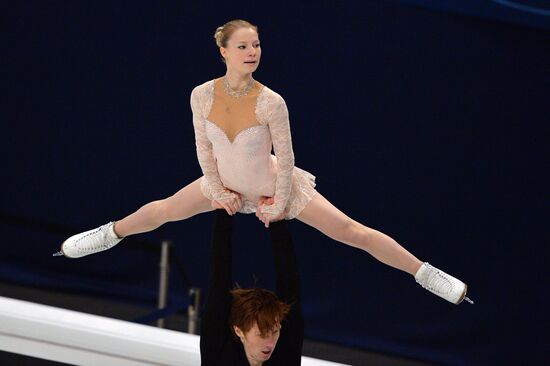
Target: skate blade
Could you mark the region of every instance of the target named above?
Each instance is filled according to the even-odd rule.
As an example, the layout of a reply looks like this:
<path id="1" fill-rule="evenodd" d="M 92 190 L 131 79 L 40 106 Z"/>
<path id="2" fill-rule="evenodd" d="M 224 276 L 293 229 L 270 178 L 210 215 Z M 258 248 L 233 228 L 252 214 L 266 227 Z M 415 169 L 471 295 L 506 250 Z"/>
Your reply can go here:
<path id="1" fill-rule="evenodd" d="M 52 256 L 64 256 L 63 252 L 62 251 L 58 251 L 58 252 L 52 254 Z"/>
<path id="2" fill-rule="evenodd" d="M 466 296 L 464 298 L 465 301 L 471 304 L 475 304 L 473 303 L 475 302 Z"/>

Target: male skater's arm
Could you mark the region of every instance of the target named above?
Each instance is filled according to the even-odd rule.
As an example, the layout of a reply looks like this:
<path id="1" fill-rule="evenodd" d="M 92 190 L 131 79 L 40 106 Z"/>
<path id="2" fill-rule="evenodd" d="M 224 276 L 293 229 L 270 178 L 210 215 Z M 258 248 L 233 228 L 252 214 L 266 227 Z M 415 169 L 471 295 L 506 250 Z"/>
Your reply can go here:
<path id="1" fill-rule="evenodd" d="M 221 348 L 231 335 L 228 324 L 231 302 L 230 290 L 232 285 L 232 245 L 231 241 L 232 231 L 232 219 L 225 210 L 219 209 L 214 212 L 215 219 L 212 231 L 212 238 L 210 258 L 210 266 L 208 288 L 208 293 L 201 323 L 201 335 L 200 344 L 202 365 L 217 364 L 217 359 L 220 355 Z"/>
<path id="2" fill-rule="evenodd" d="M 279 299 L 291 305 L 291 309 L 282 323 L 281 333 L 278 346 L 280 352 L 275 352 L 273 356 L 275 360 L 284 360 L 284 364 L 289 366 L 296 365 L 300 365 L 304 332 L 304 325 L 301 304 L 300 282 L 297 261 L 291 236 L 286 225 L 285 220 L 275 222 L 271 222 L 269 228 L 272 241 L 272 249 L 275 267 L 276 285 L 276 292 Z"/>

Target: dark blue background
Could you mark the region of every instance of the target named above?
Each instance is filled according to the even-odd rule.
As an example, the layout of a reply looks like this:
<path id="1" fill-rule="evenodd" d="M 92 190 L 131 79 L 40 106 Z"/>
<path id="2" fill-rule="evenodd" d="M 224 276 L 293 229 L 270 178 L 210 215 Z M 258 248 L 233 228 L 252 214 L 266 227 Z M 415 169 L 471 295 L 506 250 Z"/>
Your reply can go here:
<path id="1" fill-rule="evenodd" d="M 318 190 L 351 217 L 391 235 L 416 255 L 466 281 L 477 305 L 456 307 L 421 290 L 410 277 L 379 263 L 363 252 L 332 241 L 295 220 L 291 224 L 301 265 L 307 337 L 452 365 L 542 364 L 548 360 L 547 274 L 548 214 L 548 18 L 501 8 L 494 1 L 448 2 L 445 13 L 410 4 L 435 6 L 429 1 L 356 1 L 305 1 L 296 3 L 119 1 L 115 2 L 30 1 L 3 3 L 0 9 L 2 50 L 1 59 L 2 182 L 0 211 L 7 214 L 87 229 L 127 215 L 146 202 L 170 195 L 202 174 L 196 160 L 189 97 L 192 87 L 225 73 L 212 37 L 216 27 L 233 18 L 247 18 L 259 25 L 264 57 L 255 77 L 284 96 L 290 110 L 296 165 L 317 175 Z M 90 292 L 101 296 L 153 306 L 156 297 L 158 255 L 119 246 L 108 252 L 74 261 L 49 257 L 65 236 L 1 222 L 0 280 L 39 285 L 62 291 Z M 187 221 L 170 224 L 138 238 L 152 240 L 173 239 L 193 285 L 206 288 L 210 215 L 202 215 Z M 272 286 L 268 235 L 253 215 L 236 217 L 236 279 L 243 286 L 259 285 Z M 173 272 L 171 301 L 184 299 L 183 282 Z"/>

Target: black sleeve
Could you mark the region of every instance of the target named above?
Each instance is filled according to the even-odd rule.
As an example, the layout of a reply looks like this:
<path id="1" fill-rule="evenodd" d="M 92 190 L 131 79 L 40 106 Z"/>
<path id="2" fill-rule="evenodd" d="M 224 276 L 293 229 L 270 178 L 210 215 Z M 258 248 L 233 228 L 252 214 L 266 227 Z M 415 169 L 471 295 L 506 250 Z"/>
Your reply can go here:
<path id="1" fill-rule="evenodd" d="M 278 361 L 284 361 L 284 364 L 289 366 L 296 365 L 300 365 L 304 332 L 304 324 L 301 303 L 300 282 L 297 261 L 291 236 L 284 220 L 276 222 L 270 223 L 269 229 L 271 234 L 273 255 L 275 268 L 276 284 L 276 293 L 279 299 L 291 305 L 291 309 L 282 323 L 281 333 L 278 345 L 279 351 L 285 352 L 275 352 L 273 356 Z"/>
<path id="2" fill-rule="evenodd" d="M 210 355 L 216 355 L 220 350 L 223 344 L 231 335 L 228 324 L 231 302 L 230 290 L 232 286 L 232 244 L 231 240 L 232 232 L 232 217 L 227 214 L 225 210 L 216 210 L 214 224 L 212 232 L 212 238 L 210 258 L 210 267 L 208 285 L 208 292 L 204 310 L 201 321 L 201 336 L 200 341 L 201 357 L 203 364 L 208 364 L 207 359 Z"/>

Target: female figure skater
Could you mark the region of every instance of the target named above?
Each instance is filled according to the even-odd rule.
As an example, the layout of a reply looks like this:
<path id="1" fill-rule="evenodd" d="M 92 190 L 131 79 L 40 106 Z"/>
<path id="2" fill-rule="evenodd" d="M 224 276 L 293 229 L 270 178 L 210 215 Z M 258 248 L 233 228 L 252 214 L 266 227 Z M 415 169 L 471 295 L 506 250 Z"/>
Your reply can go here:
<path id="1" fill-rule="evenodd" d="M 196 87 L 191 93 L 191 104 L 198 160 L 204 175 L 170 197 L 149 203 L 123 219 L 71 237 L 64 242 L 58 255 L 76 258 L 111 248 L 126 236 L 153 230 L 167 222 L 182 220 L 203 212 L 211 211 L 213 202 L 224 208 L 229 214 L 254 212 L 267 228 L 272 221 L 296 218 L 338 241 L 364 250 L 383 263 L 413 275 L 420 285 L 435 294 L 457 305 L 465 298 L 467 287 L 464 283 L 427 263 L 423 263 L 391 238 L 348 217 L 315 190 L 314 176 L 294 166 L 294 160 L 287 107 L 281 96 L 252 78 L 252 74 L 258 67 L 262 55 L 257 27 L 243 20 L 233 20 L 218 28 L 214 36 L 227 69 L 225 75 Z M 274 204 L 258 206 L 259 198 L 274 197 Z M 270 154 L 273 145 L 275 156 Z"/>
<path id="2" fill-rule="evenodd" d="M 272 223 L 269 227 L 272 244 L 276 281 L 276 293 L 259 288 L 230 290 L 232 286 L 232 217 L 223 209 L 216 209 L 213 230 L 207 300 L 201 322 L 200 348 L 201 352 L 201 365 L 206 366 L 225 365 L 229 366 L 250 365 L 255 366 L 268 365 L 292 366 L 301 364 L 302 345 L 304 334 L 304 325 L 300 299 L 300 288 L 297 264 L 291 237 L 284 220 Z"/>

